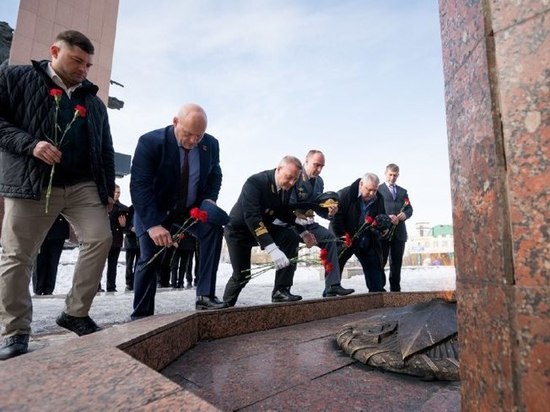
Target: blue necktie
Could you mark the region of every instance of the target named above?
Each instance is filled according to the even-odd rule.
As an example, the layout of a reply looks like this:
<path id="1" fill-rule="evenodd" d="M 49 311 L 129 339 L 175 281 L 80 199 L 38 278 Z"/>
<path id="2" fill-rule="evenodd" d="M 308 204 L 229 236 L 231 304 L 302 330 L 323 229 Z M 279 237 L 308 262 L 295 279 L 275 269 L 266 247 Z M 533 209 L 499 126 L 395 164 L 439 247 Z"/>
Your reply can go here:
<path id="1" fill-rule="evenodd" d="M 179 208 L 184 209 L 186 208 L 188 194 L 189 178 L 189 153 L 190 149 L 181 148 L 184 150 L 183 164 L 181 169 L 180 182 L 180 189 Z"/>

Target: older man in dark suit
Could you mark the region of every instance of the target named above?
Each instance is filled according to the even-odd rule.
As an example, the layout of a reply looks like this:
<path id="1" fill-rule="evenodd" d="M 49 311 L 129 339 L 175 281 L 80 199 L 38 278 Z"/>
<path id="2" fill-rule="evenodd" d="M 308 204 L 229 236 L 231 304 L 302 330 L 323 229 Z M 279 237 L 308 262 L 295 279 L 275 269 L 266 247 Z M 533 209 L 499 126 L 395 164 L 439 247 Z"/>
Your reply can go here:
<path id="1" fill-rule="evenodd" d="M 354 253 L 363 268 L 366 284 L 369 292 L 385 292 L 385 275 L 383 269 L 383 256 L 380 235 L 366 226 L 364 222 L 368 218 L 372 219 L 385 214 L 384 202 L 382 197 L 378 192 L 379 179 L 377 175 L 372 173 L 366 173 L 362 178 L 358 179 L 349 186 L 339 191 L 339 207 L 329 227 L 337 237 L 344 237 L 347 233 L 352 239 L 352 243 L 339 252 L 339 265 L 341 272 L 346 262 Z"/>
<path id="2" fill-rule="evenodd" d="M 407 235 L 405 220 L 410 218 L 413 213 L 413 209 L 408 198 L 408 194 L 405 188 L 396 185 L 396 181 L 399 175 L 399 169 L 398 165 L 391 163 L 386 166 L 385 175 L 385 182 L 379 186 L 378 191 L 383 196 L 386 211 L 395 227 L 390 238 L 382 241 L 383 255 L 383 262 L 385 267 L 389 257 L 390 270 L 389 275 L 390 291 L 397 292 L 401 291 L 400 281 L 401 279 L 401 270 Z"/>
<path id="3" fill-rule="evenodd" d="M 130 189 L 133 204 L 135 209 L 134 222 L 136 233 L 139 237 L 141 251 L 134 282 L 134 309 L 132 319 L 153 315 L 157 282 L 156 273 L 161 259 L 156 259 L 149 263 L 153 256 L 163 247 L 171 247 L 175 245 L 170 229 L 176 225 L 182 225 L 189 217 L 190 209 L 199 205 L 204 201 L 216 203 L 221 186 L 222 174 L 219 162 L 219 143 L 213 136 L 206 134 L 207 116 L 203 109 L 195 104 L 185 104 L 173 119 L 173 124 L 163 129 L 154 130 L 140 137 L 132 163 Z M 196 309 L 220 309 L 227 306 L 215 296 L 216 276 L 220 257 L 223 232 L 222 226 L 208 222 L 195 223 L 189 230 L 198 240 L 200 255 L 200 274 L 196 292 L 197 296 Z"/>

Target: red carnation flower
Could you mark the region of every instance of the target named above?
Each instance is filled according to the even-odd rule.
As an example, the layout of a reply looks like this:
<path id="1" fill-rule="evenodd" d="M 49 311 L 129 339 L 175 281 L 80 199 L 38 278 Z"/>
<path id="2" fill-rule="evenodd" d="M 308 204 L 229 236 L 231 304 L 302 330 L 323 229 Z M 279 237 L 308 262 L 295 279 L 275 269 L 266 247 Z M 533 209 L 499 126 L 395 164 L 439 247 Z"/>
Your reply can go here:
<path id="1" fill-rule="evenodd" d="M 206 223 L 208 215 L 206 211 L 204 211 L 197 207 L 195 207 L 190 210 L 190 217 L 186 219 L 186 220 L 172 236 L 172 242 L 178 242 L 185 238 L 185 234 L 192 226 L 198 222 Z M 164 246 L 147 262 L 145 266 L 150 264 L 167 248 Z"/>
<path id="2" fill-rule="evenodd" d="M 53 96 L 55 98 L 60 98 L 62 96 L 63 92 L 61 89 L 52 88 L 49 92 L 50 96 Z"/>
<path id="3" fill-rule="evenodd" d="M 201 212 L 200 208 L 196 207 L 195 207 L 190 210 L 190 216 L 195 219 L 198 220 L 199 220 L 200 212 Z"/>
<path id="4" fill-rule="evenodd" d="M 86 117 L 86 111 L 87 111 L 85 107 L 81 105 L 76 105 L 75 108 L 75 116 L 79 116 L 83 118 Z"/>
<path id="5" fill-rule="evenodd" d="M 351 247 L 352 243 L 352 238 L 350 234 L 349 233 L 345 233 L 345 247 L 347 248 Z"/>
<path id="6" fill-rule="evenodd" d="M 365 223 L 368 225 L 372 224 L 374 220 L 372 217 L 373 216 L 367 215 L 365 218 Z"/>
<path id="7" fill-rule="evenodd" d="M 202 210 L 201 210 L 201 215 L 200 213 L 199 221 L 203 223 L 207 222 L 208 217 L 208 213 L 206 211 Z"/>
<path id="8" fill-rule="evenodd" d="M 54 99 L 55 104 L 53 133 L 53 137 L 47 135 L 46 137 L 57 149 L 61 149 L 65 137 L 67 133 L 71 128 L 74 122 L 80 117 L 84 118 L 86 115 L 86 107 L 77 104 L 75 107 L 73 116 L 70 122 L 62 129 L 58 122 L 58 117 L 61 97 L 63 93 L 62 89 L 53 88 L 48 92 Z M 54 173 L 56 164 L 54 163 L 51 168 L 48 185 L 46 191 L 45 213 L 48 213 L 49 203 L 51 195 Z M 59 132 L 62 135 L 59 137 Z"/>
<path id="9" fill-rule="evenodd" d="M 190 210 L 190 217 L 202 223 L 204 223 L 207 221 L 208 215 L 206 211 L 204 211 L 197 207 L 195 207 Z"/>

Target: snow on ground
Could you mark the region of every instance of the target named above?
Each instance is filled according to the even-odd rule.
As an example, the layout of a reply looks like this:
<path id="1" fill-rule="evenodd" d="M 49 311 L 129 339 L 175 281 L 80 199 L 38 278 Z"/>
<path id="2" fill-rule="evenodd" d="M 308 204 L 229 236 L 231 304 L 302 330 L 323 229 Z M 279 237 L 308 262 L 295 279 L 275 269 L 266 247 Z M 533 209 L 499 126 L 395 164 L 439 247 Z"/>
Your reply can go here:
<path id="1" fill-rule="evenodd" d="M 62 331 L 55 323 L 55 318 L 63 310 L 65 297 L 72 285 L 72 279 L 78 248 L 70 250 L 64 250 L 59 265 L 56 287 L 52 296 L 33 296 L 33 319 L 32 328 L 34 334 L 57 332 Z M 91 308 L 90 316 L 100 325 L 127 322 L 132 311 L 133 293 L 125 291 L 125 278 L 124 251 L 122 251 L 119 260 L 117 279 L 117 293 L 98 293 Z M 421 267 L 407 267 L 402 269 L 402 291 L 424 291 L 455 290 L 455 268 L 447 266 L 425 266 Z M 157 290 L 155 314 L 166 314 L 194 310 L 195 289 L 178 289 L 162 288 Z M 274 279 L 274 270 L 271 270 L 251 280 L 241 293 L 236 306 L 246 306 L 271 303 L 271 295 Z M 306 299 L 320 298 L 325 284 L 320 278 L 319 267 L 299 267 L 296 272 L 292 292 L 301 295 Z M 231 267 L 229 263 L 220 263 L 217 280 L 217 297 L 222 298 L 225 285 L 231 274 Z M 364 276 L 354 276 L 349 279 L 342 279 L 342 286 L 355 289 L 357 293 L 367 293 Z M 105 270 L 101 285 L 105 288 Z"/>

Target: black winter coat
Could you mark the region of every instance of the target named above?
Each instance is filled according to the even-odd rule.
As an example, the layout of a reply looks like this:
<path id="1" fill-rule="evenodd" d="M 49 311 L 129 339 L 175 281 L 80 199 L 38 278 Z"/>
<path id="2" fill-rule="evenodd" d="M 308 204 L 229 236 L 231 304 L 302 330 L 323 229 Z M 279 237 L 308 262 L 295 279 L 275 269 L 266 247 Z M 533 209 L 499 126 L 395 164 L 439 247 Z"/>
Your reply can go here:
<path id="1" fill-rule="evenodd" d="M 46 134 L 53 128 L 54 99 L 49 94 L 50 88 L 58 88 L 47 74 L 46 69 L 48 61 L 32 61 L 32 65 L 14 66 L 0 65 L 0 196 L 12 198 L 22 198 L 40 200 L 42 189 L 50 171 L 51 167 L 32 155 L 33 150 L 40 140 L 46 140 Z M 89 136 L 91 168 L 101 201 L 106 205 L 109 197 L 113 196 L 115 184 L 114 165 L 114 152 L 106 107 L 96 95 L 98 88 L 86 79 L 81 86 L 85 95 L 86 119 Z"/>
<path id="2" fill-rule="evenodd" d="M 337 237 L 343 237 L 347 232 L 352 238 L 362 225 L 361 218 L 361 211 L 360 200 L 358 196 L 359 192 L 359 183 L 360 179 L 358 179 L 347 187 L 342 189 L 338 192 L 339 196 L 339 200 L 338 211 L 332 220 L 329 227 Z M 383 197 L 377 192 L 375 201 L 369 209 L 368 215 L 374 218 L 380 214 L 386 214 Z M 382 261 L 382 248 L 379 236 L 368 229 L 363 236 L 369 236 L 367 244 L 372 247 Z M 354 245 L 359 242 L 354 242 Z"/>
<path id="3" fill-rule="evenodd" d="M 294 224 L 296 217 L 287 206 L 290 196 L 283 203 L 276 189 L 275 174 L 275 169 L 271 169 L 255 174 L 248 178 L 244 185 L 237 201 L 230 213 L 230 221 L 226 228 L 226 232 L 234 236 L 246 239 L 254 238 L 262 249 L 274 242 L 269 232 L 270 228 L 273 226 L 273 222 L 277 219 L 285 223 L 291 228 L 296 229 L 297 234 L 305 230 L 304 227 Z"/>

